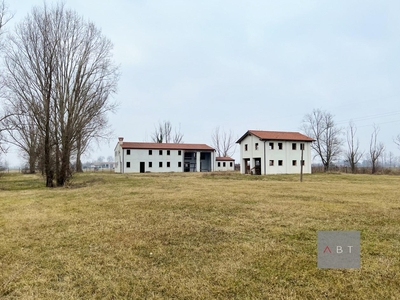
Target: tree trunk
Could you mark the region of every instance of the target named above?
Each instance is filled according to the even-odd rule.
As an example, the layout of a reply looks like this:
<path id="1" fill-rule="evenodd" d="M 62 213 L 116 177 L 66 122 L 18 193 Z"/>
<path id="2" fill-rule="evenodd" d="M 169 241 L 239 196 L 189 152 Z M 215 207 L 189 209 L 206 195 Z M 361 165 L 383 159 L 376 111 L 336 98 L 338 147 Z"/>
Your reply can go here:
<path id="1" fill-rule="evenodd" d="M 31 151 L 31 154 L 29 156 L 29 170 L 30 174 L 32 174 L 36 173 L 36 158 L 34 153 L 33 155 Z"/>
<path id="2" fill-rule="evenodd" d="M 374 162 L 372 162 L 372 174 L 375 174 L 377 170 L 376 165 L 376 163 Z"/>
<path id="3" fill-rule="evenodd" d="M 70 175 L 70 151 L 71 147 L 69 145 L 68 140 L 68 136 L 64 137 L 65 141 L 62 146 L 61 157 L 61 164 L 58 175 L 57 176 L 57 185 L 60 186 L 64 186 L 65 182 L 69 179 Z"/>
<path id="4" fill-rule="evenodd" d="M 76 168 L 75 166 L 76 172 L 83 172 L 81 158 L 81 137 L 79 137 L 77 141 L 77 149 L 76 164 Z"/>
<path id="5" fill-rule="evenodd" d="M 51 98 L 50 87 L 47 92 L 47 96 L 45 100 L 46 101 L 45 106 L 46 111 L 45 120 L 45 126 L 44 157 L 44 165 L 46 177 L 46 187 L 54 187 L 53 183 L 54 173 L 52 169 L 50 158 L 51 154 L 50 135 L 50 100 Z"/>

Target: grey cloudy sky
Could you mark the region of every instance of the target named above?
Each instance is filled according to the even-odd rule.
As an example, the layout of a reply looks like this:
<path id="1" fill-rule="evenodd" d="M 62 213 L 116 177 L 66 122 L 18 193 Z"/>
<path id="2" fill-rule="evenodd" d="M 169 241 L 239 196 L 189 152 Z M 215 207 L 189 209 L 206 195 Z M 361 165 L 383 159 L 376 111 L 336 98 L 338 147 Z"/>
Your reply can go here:
<path id="1" fill-rule="evenodd" d="M 233 131 L 238 138 L 249 129 L 288 131 L 299 131 L 303 116 L 317 107 L 331 112 L 340 126 L 346 127 L 351 119 L 357 126 L 362 148 L 367 150 L 373 123 L 380 126 L 379 138 L 394 155 L 400 155 L 400 151 L 393 142 L 393 137 L 400 133 L 400 60 L 400 33 L 400 1 L 246 1 L 224 0 L 186 1 L 170 0 L 166 1 L 122 0 L 112 1 L 90 0 L 67 0 L 65 5 L 95 23 L 114 44 L 114 59 L 122 67 L 118 93 L 115 98 L 120 104 L 119 110 L 109 118 L 115 134 L 110 145 L 96 146 L 86 159 L 112 155 L 118 136 L 123 136 L 128 141 L 150 141 L 154 127 L 159 121 L 170 120 L 174 126 L 181 126 L 184 142 L 211 144 L 211 133 L 216 126 Z M 11 9 L 16 13 L 13 23 L 20 21 L 35 5 L 43 6 L 43 0 L 8 1 Z M 11 152 L 8 156 L 11 160 L 15 153 Z M 238 147 L 234 158 L 239 158 Z"/>

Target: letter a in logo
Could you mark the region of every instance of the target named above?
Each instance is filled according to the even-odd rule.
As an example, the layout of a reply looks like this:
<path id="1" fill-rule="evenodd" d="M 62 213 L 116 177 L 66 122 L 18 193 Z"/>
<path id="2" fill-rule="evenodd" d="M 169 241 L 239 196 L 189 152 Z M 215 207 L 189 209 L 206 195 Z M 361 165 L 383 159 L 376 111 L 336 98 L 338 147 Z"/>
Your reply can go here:
<path id="1" fill-rule="evenodd" d="M 330 246 L 326 246 L 325 250 L 322 252 L 325 253 L 328 249 L 329 253 L 332 253 L 329 247 Z"/>

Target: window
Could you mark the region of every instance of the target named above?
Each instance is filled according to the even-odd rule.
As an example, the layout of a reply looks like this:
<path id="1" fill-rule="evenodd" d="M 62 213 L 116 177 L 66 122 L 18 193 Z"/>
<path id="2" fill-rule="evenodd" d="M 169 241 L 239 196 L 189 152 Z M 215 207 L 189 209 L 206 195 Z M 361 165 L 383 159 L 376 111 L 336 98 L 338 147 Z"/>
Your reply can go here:
<path id="1" fill-rule="evenodd" d="M 130 155 L 130 149 L 127 149 L 127 155 Z"/>
<path id="2" fill-rule="evenodd" d="M 297 146 L 297 144 L 296 143 L 292 143 L 292 150 L 296 150 Z"/>
<path id="3" fill-rule="evenodd" d="M 222 166 L 221 165 L 220 161 L 219 163 L 218 161 L 218 167 Z"/>
<path id="4" fill-rule="evenodd" d="M 167 155 L 170 155 L 170 150 L 167 150 Z"/>
<path id="5" fill-rule="evenodd" d="M 178 167 L 181 167 L 181 162 L 178 162 Z"/>
<path id="6" fill-rule="evenodd" d="M 180 157 L 181 154 L 181 150 L 178 150 L 178 154 Z"/>
<path id="7" fill-rule="evenodd" d="M 159 150 L 159 155 L 163 155 L 163 150 Z"/>
<path id="8" fill-rule="evenodd" d="M 200 154 L 200 158 L 201 160 L 205 160 L 205 153 L 201 152 Z"/>
<path id="9" fill-rule="evenodd" d="M 257 143 L 255 143 L 255 150 L 258 150 L 259 144 Z"/>
<path id="10" fill-rule="evenodd" d="M 275 143 L 271 142 L 269 144 L 269 149 L 272 150 L 274 149 L 274 144 Z"/>
<path id="11" fill-rule="evenodd" d="M 304 143 L 301 143 L 300 146 L 300 150 L 305 150 L 304 145 Z"/>
<path id="12" fill-rule="evenodd" d="M 147 154 L 152 155 L 152 150 L 149 150 L 149 153 Z"/>
<path id="13" fill-rule="evenodd" d="M 162 168 L 163 164 L 162 162 L 159 162 L 159 167 Z"/>
<path id="14" fill-rule="evenodd" d="M 167 162 L 167 167 L 170 167 L 170 162 Z"/>
<path id="15" fill-rule="evenodd" d="M 223 162 L 223 167 L 226 167 L 226 162 Z"/>
<path id="16" fill-rule="evenodd" d="M 283 166 L 283 160 L 278 160 L 278 166 Z"/>
<path id="17" fill-rule="evenodd" d="M 149 168 L 152 168 L 152 162 L 149 162 Z"/>
<path id="18" fill-rule="evenodd" d="M 184 155 L 185 159 L 191 159 L 196 158 L 195 154 L 197 153 L 189 152 L 185 152 Z"/>
<path id="19" fill-rule="evenodd" d="M 305 165 L 305 161 L 303 159 L 301 162 L 302 167 L 303 166 Z"/>
<path id="20" fill-rule="evenodd" d="M 281 150 L 283 149 L 283 144 L 282 143 L 278 143 L 278 149 Z"/>
<path id="21" fill-rule="evenodd" d="M 233 165 L 232 161 L 231 163 L 230 161 L 230 167 L 234 166 Z"/>
<path id="22" fill-rule="evenodd" d="M 274 160 L 269 160 L 269 166 L 274 166 Z"/>
<path id="23" fill-rule="evenodd" d="M 297 165 L 297 161 L 296 160 L 292 160 L 292 166 L 296 166 Z"/>
<path id="24" fill-rule="evenodd" d="M 126 162 L 126 167 L 129 168 L 130 168 L 130 162 Z"/>
<path id="25" fill-rule="evenodd" d="M 245 145 L 245 151 L 249 150 L 248 149 L 248 145 L 246 143 Z"/>

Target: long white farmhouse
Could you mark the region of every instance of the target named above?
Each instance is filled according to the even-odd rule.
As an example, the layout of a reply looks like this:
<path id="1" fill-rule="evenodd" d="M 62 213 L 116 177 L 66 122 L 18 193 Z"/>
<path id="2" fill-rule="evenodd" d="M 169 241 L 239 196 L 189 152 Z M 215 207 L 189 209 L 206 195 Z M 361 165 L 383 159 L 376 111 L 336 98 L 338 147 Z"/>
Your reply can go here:
<path id="1" fill-rule="evenodd" d="M 187 144 L 165 143 L 129 142 L 124 142 L 121 136 L 115 148 L 115 162 L 116 160 L 115 172 L 120 173 L 170 172 L 209 172 L 214 171 L 215 165 L 215 149 L 205 144 Z"/>
<path id="2" fill-rule="evenodd" d="M 311 143 L 315 140 L 298 132 L 261 131 L 259 130 L 249 130 L 236 142 L 240 144 L 240 170 L 242 174 L 285 174 L 300 173 L 301 163 L 303 164 L 303 173 L 311 173 Z"/>

